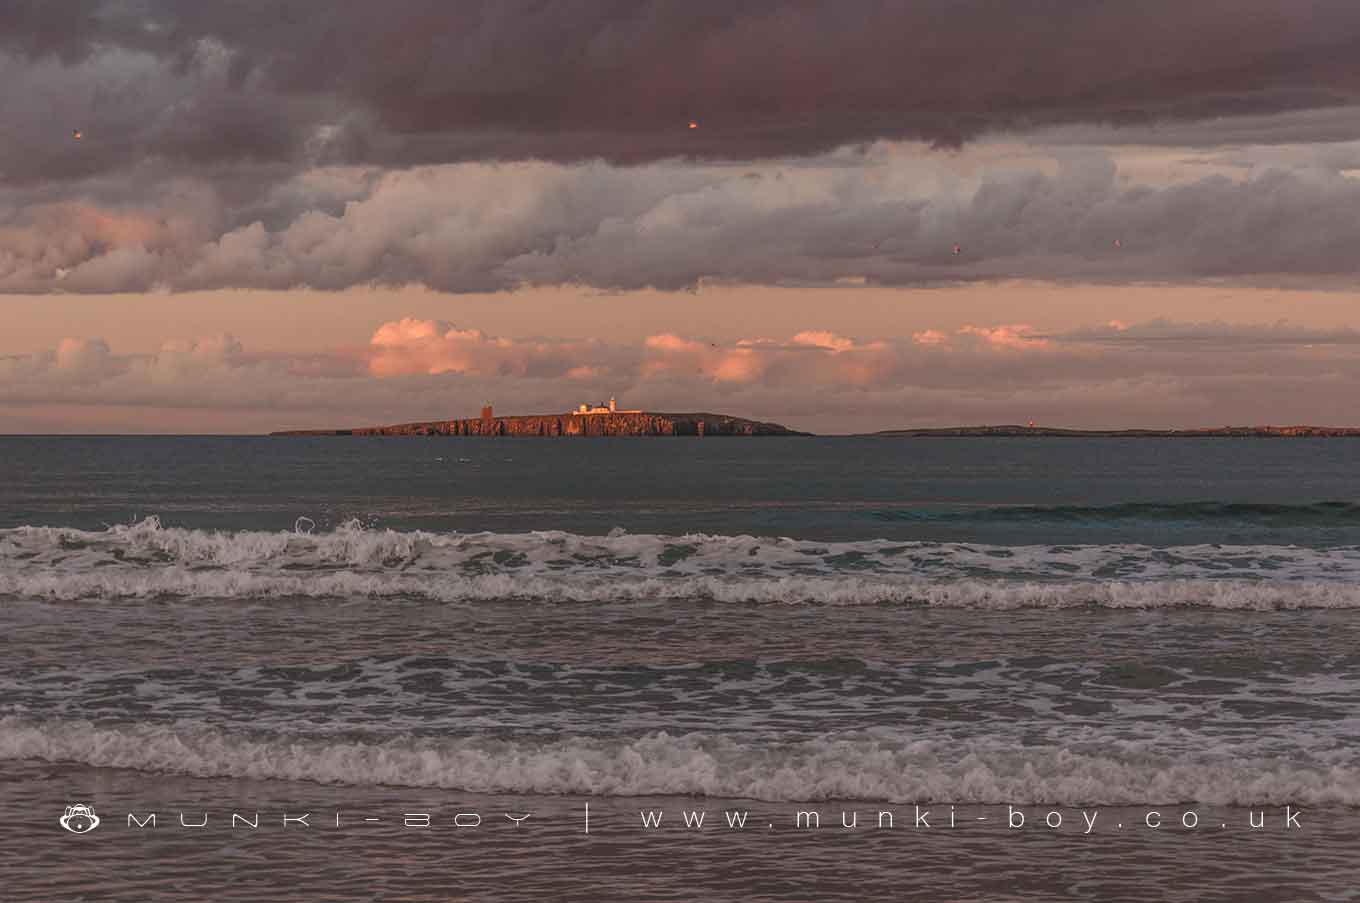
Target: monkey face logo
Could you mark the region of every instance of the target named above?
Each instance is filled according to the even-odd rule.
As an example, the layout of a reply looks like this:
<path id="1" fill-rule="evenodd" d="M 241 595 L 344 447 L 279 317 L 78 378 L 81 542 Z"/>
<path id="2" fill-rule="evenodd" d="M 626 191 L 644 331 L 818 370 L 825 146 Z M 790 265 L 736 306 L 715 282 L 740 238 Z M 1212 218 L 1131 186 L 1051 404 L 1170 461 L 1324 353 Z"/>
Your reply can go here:
<path id="1" fill-rule="evenodd" d="M 64 814 L 59 820 L 60 825 L 70 832 L 78 834 L 88 833 L 99 825 L 100 820 L 95 814 L 92 808 L 84 804 L 77 804 L 66 807 Z"/>

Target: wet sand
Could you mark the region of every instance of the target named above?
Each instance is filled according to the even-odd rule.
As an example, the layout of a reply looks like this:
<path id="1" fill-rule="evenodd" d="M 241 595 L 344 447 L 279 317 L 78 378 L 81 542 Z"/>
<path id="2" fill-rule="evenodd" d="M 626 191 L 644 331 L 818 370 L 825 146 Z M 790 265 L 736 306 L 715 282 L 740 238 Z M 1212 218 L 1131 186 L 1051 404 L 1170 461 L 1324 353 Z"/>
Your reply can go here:
<path id="1" fill-rule="evenodd" d="M 34 762 L 11 762 L 0 790 L 6 821 L 0 863 L 11 903 L 63 901 L 258 900 L 392 901 L 425 900 L 901 900 L 905 899 L 1072 900 L 1353 900 L 1353 847 L 1360 816 L 1348 809 L 1305 810 L 1297 828 L 1285 830 L 1281 813 L 1270 807 L 1262 830 L 1248 828 L 1249 810 L 1231 807 L 1159 805 L 1163 828 L 1142 825 L 1152 807 L 1099 807 L 1090 833 L 1079 807 L 1057 807 L 1064 824 L 1053 830 L 1042 822 L 1052 807 L 1025 807 L 1025 828 L 1006 827 L 1006 805 L 958 805 L 951 830 L 947 805 L 931 804 L 930 829 L 913 827 L 914 805 L 824 801 L 802 803 L 655 797 L 637 799 L 481 795 L 434 790 L 192 778 Z M 56 823 L 66 804 L 89 803 L 103 820 L 97 829 L 77 837 Z M 796 812 L 816 810 L 822 817 L 821 829 L 796 828 Z M 682 812 L 706 811 L 703 828 L 685 827 Z M 745 829 L 728 828 L 724 812 L 747 812 Z M 1178 824 L 1187 808 L 1196 810 L 1201 825 L 1192 831 Z M 659 812 L 660 828 L 643 828 L 639 812 Z M 130 811 L 141 821 L 155 811 L 155 827 L 126 823 Z M 894 828 L 877 827 L 879 811 L 893 811 Z M 231 823 L 232 811 L 261 827 Z M 310 812 L 307 824 L 282 824 Z M 587 802 L 592 809 L 588 834 L 583 820 Z M 841 827 L 854 811 L 859 827 Z"/>

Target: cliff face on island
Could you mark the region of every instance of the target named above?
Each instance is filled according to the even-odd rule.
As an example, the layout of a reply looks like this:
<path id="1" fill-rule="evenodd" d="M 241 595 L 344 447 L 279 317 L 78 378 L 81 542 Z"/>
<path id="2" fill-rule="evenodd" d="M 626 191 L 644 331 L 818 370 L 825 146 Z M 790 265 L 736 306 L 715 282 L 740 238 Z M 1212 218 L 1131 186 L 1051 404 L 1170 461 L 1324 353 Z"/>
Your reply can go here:
<path id="1" fill-rule="evenodd" d="M 272 435 L 432 436 L 497 436 L 520 437 L 593 436 L 787 436 L 806 435 L 778 424 L 709 413 L 687 413 L 683 414 L 640 412 L 634 413 L 567 414 L 510 416 L 431 421 L 348 429 L 283 431 Z"/>

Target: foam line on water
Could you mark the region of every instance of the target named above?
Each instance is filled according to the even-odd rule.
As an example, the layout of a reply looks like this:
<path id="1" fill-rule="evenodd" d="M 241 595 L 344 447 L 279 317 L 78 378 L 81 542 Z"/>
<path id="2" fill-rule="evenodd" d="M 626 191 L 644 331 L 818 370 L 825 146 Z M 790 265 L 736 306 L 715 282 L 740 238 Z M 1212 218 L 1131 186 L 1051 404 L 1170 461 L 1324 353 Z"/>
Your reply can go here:
<path id="1" fill-rule="evenodd" d="M 1099 606 L 1149 608 L 1187 606 L 1241 609 L 1360 608 L 1360 548 L 1206 544 L 1166 547 L 1131 544 L 1002 546 L 971 543 L 869 541 L 819 542 L 784 537 L 630 534 L 620 530 L 594 536 L 555 531 L 520 533 L 444 533 L 366 529 L 352 522 L 327 533 L 198 530 L 163 526 L 156 517 L 95 532 L 36 525 L 0 531 L 0 595 L 58 599 L 181 597 L 232 598 L 328 597 L 369 598 L 406 597 L 450 602 L 501 599 L 586 602 L 696 598 L 727 602 L 920 605 L 995 608 Z"/>
<path id="2" fill-rule="evenodd" d="M 924 580 L 815 577 L 681 578 L 518 578 L 509 575 L 459 576 L 413 576 L 341 572 L 310 576 L 279 576 L 227 571 L 201 572 L 173 568 L 146 573 L 39 574 L 0 574 L 0 596 L 70 601 L 173 598 L 212 599 L 404 599 L 454 603 L 492 602 L 613 603 L 701 600 L 736 604 L 907 605 L 940 608 L 971 608 L 995 610 L 1096 608 L 1121 609 L 1198 608 L 1257 611 L 1360 608 L 1360 586 L 1324 581 L 1269 582 L 1214 580 L 1106 581 L 1054 583 L 970 579 L 936 582 Z"/>
<path id="3" fill-rule="evenodd" d="M 13 716 L 0 719 L 0 759 L 63 762 L 207 777 L 297 780 L 336 784 L 435 787 L 480 792 L 619 796 L 688 795 L 785 801 L 829 799 L 977 803 L 1134 805 L 1188 801 L 1227 805 L 1299 804 L 1360 806 L 1360 767 L 1353 754 L 1335 751 L 1328 760 L 1280 759 L 1221 744 L 1211 752 L 1171 756 L 1161 753 L 1157 742 L 1113 744 L 1096 753 L 1049 745 L 1016 747 L 1011 741 L 923 739 L 886 731 L 827 736 L 795 742 L 702 733 L 676 735 L 660 732 L 629 738 L 568 737 L 552 740 L 393 737 L 383 740 L 316 738 L 285 734 L 235 733 L 193 721 L 165 725 L 101 726 L 85 721 L 26 721 Z"/>

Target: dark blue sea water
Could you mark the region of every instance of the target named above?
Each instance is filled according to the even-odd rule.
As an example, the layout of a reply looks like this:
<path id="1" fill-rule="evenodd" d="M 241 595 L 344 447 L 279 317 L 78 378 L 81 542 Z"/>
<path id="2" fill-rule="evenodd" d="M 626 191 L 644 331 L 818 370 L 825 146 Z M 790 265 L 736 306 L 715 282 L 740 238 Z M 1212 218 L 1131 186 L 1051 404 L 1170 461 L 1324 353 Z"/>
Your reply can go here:
<path id="1" fill-rule="evenodd" d="M 622 899 L 913 899 L 903 888 L 964 899 L 1243 899 L 1267 885 L 1282 899 L 1343 899 L 1352 885 L 1360 795 L 1360 443 L 1343 440 L 789 439 L 22 438 L 0 438 L 0 802 L 9 819 L 0 857 L 10 899 L 279 899 L 308 886 L 316 899 L 601 898 L 604 885 Z M 232 810 L 277 813 L 300 806 L 343 819 L 327 833 L 231 827 Z M 872 823 L 886 809 L 911 826 L 916 805 L 964 818 L 968 828 L 844 829 L 843 812 Z M 74 803 L 101 813 L 99 829 L 76 837 L 56 821 Z M 128 827 L 126 813 L 155 810 L 165 830 Z M 176 827 L 179 811 L 215 813 L 204 829 Z M 449 820 L 474 809 L 488 822 L 458 834 Z M 794 812 L 816 808 L 826 828 L 798 829 Z M 724 811 L 753 812 L 751 830 L 727 828 Z M 403 812 L 435 813 L 430 831 L 405 826 Z M 642 828 L 639 812 L 665 809 L 667 828 Z M 708 828 L 685 828 L 680 811 L 708 811 Z M 1006 827 L 1010 806 L 1030 813 L 1027 830 Z M 1065 813 L 1065 830 L 1037 827 L 1050 810 Z M 1281 827 L 1285 807 L 1305 813 L 1299 829 Z M 518 828 L 503 815 L 520 809 L 537 813 Z M 1081 811 L 1104 813 L 1084 832 Z"/>
<path id="2" fill-rule="evenodd" d="M 0 526 L 39 524 L 96 529 L 157 514 L 168 527 L 236 530 L 291 530 L 296 517 L 307 514 L 324 531 L 349 520 L 393 530 L 604 533 L 618 526 L 631 532 L 775 535 L 828 540 L 899 539 L 985 542 L 1280 541 L 1310 545 L 1360 542 L 1360 442 L 1316 440 L 1184 439 L 871 439 L 810 438 L 721 441 L 632 439 L 460 440 L 410 438 L 0 437 Z"/>

